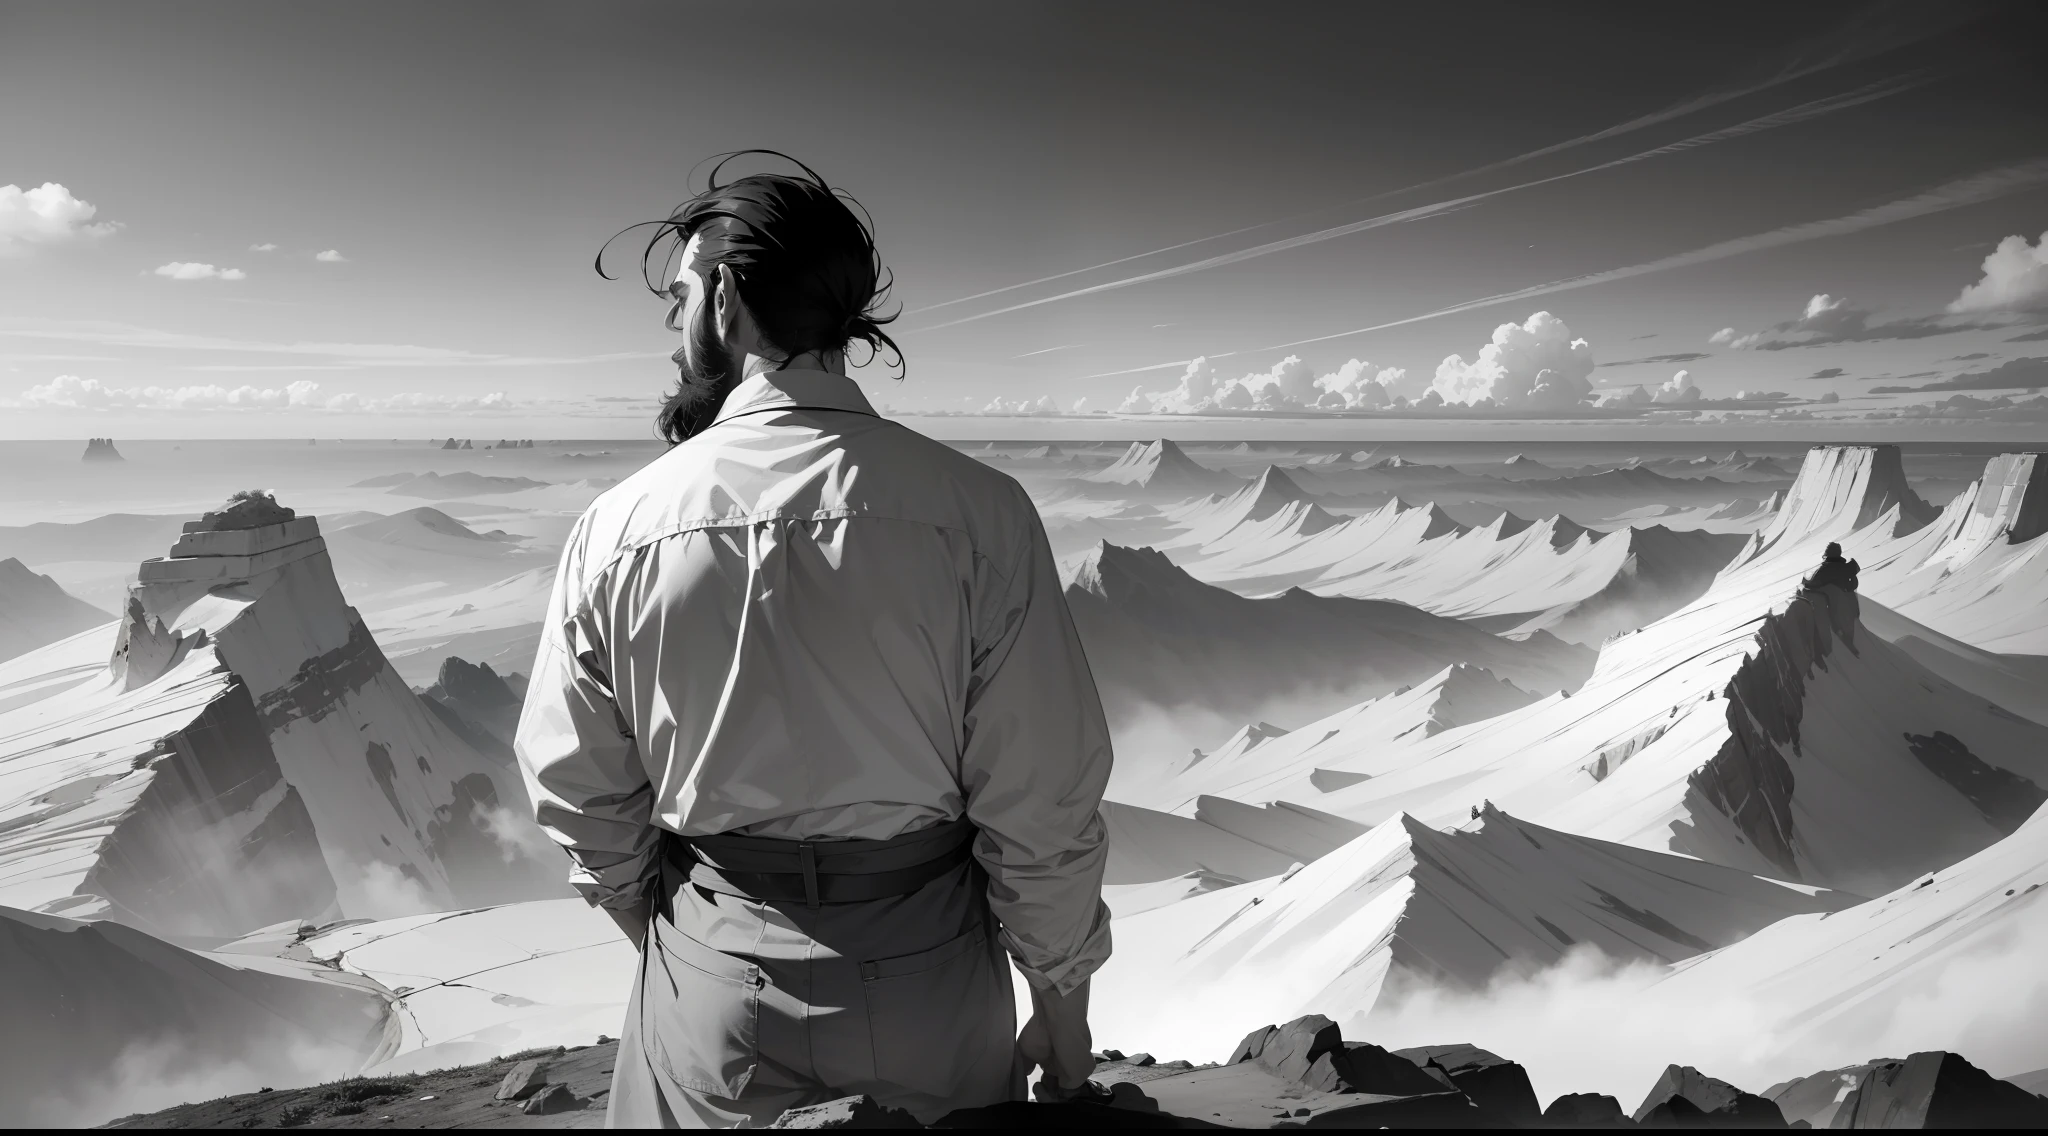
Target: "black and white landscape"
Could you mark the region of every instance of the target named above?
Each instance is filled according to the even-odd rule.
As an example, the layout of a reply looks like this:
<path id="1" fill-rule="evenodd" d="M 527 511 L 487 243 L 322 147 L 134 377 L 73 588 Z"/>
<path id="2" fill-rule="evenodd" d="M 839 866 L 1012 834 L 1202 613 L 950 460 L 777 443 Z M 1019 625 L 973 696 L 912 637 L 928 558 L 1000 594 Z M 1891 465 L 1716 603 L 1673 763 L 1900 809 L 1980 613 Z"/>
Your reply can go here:
<path id="1" fill-rule="evenodd" d="M 0 3 L 0 762 L 0 1126 L 596 1126 L 638 955 L 571 892 L 564 855 L 536 826 L 511 747 L 563 545 L 586 507 L 664 452 L 652 429 L 678 344 L 622 242 L 591 272 L 605 239 L 701 188 L 700 157 L 770 145 L 811 163 L 872 216 L 903 358 L 850 359 L 874 411 L 1014 478 L 1036 504 L 1115 739 L 1106 890 L 1116 949 L 1090 995 L 1109 1111 L 961 1116 L 956 1126 L 1089 1126 L 1179 1118 L 1239 1126 L 2048 1126 L 2048 492 L 2048 22 L 2031 4 L 1863 2 L 1715 6 L 1180 2 L 833 5 Z"/>

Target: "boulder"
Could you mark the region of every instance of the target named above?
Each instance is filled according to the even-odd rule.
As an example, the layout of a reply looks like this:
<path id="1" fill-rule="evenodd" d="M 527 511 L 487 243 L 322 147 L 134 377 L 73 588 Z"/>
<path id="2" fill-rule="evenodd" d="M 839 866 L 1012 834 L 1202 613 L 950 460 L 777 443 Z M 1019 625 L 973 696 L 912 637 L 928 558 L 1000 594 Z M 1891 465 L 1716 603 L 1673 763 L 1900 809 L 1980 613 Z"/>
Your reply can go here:
<path id="1" fill-rule="evenodd" d="M 841 1098 L 821 1104 L 787 1110 L 768 1127 L 779 1129 L 904 1129 L 921 1127 L 911 1113 L 901 1109 L 884 1106 L 865 1094 Z"/>
<path id="2" fill-rule="evenodd" d="M 517 1063 L 505 1076 L 495 1094 L 497 1100 L 525 1100 L 547 1084 L 546 1065 L 538 1060 L 525 1060 Z"/>
<path id="3" fill-rule="evenodd" d="M 1035 1103 L 1011 1101 L 989 1106 L 961 1109 L 944 1115 L 928 1127 L 938 1129 L 1008 1129 L 1093 1131 L 1124 1129 L 1218 1128 L 1222 1126 L 1202 1121 L 1154 1112 L 1134 1111 L 1106 1105 L 1079 1102 Z"/>
<path id="4" fill-rule="evenodd" d="M 1411 1096 L 1437 1094 L 1456 1090 L 1451 1080 L 1442 1070 L 1423 1066 L 1370 1043 L 1346 1042 L 1336 1049 L 1320 1055 L 1302 1080 L 1308 1086 L 1322 1091 L 1364 1093 L 1386 1096 Z"/>
<path id="5" fill-rule="evenodd" d="M 1499 1123 L 1518 1127 L 1533 1126 L 1545 1118 L 1526 1070 L 1517 1063 L 1469 1044 L 1409 1048 L 1398 1051 L 1393 1056 L 1405 1058 L 1426 1070 L 1434 1068 L 1444 1075 L 1449 1085 L 1464 1093 Z M 1618 1103 L 1613 1106 L 1618 1117 L 1620 1112 Z"/>
<path id="6" fill-rule="evenodd" d="M 1266 1038 L 1257 1056 L 1251 1057 L 1285 1080 L 1303 1082 L 1319 1057 L 1344 1048 L 1339 1026 L 1323 1015 L 1308 1015 L 1278 1027 Z"/>
<path id="7" fill-rule="evenodd" d="M 1841 1128 L 1931 1129 L 1938 1128 L 2048 1128 L 2048 1101 L 2008 1082 L 1994 1078 L 1955 1053 L 1937 1051 L 1915 1053 L 1902 1061 L 1891 1060 L 1874 1063 L 1864 1071 L 1837 1111 L 1831 1126 Z"/>
<path id="8" fill-rule="evenodd" d="M 1632 1116 L 1640 1127 L 1787 1128 L 1787 1124 L 1779 1107 L 1771 1100 L 1743 1091 L 1727 1083 L 1705 1075 L 1690 1066 L 1669 1065 Z"/>
<path id="9" fill-rule="evenodd" d="M 548 1115 L 581 1110 L 588 1103 L 575 1095 L 565 1084 L 553 1084 L 544 1087 L 527 1099 L 522 1107 L 522 1112 L 531 1115 Z"/>
<path id="10" fill-rule="evenodd" d="M 1628 1128 L 1636 1126 L 1614 1097 L 1602 1094 L 1575 1093 L 1558 1096 L 1542 1113 L 1542 1124 L 1546 1127 L 1581 1128 Z"/>

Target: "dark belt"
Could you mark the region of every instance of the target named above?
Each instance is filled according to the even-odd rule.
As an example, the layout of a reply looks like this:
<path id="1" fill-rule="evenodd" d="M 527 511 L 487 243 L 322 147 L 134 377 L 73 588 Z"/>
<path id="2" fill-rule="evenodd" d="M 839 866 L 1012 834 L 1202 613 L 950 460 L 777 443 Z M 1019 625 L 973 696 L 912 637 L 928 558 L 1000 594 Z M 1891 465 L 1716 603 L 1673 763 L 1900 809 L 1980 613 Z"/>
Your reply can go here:
<path id="1" fill-rule="evenodd" d="M 758 901 L 803 903 L 813 908 L 825 903 L 859 902 L 910 894 L 971 860 L 975 825 L 964 817 L 885 840 L 850 839 L 806 841 L 725 834 L 691 837 L 666 834 L 665 857 L 697 886 Z"/>

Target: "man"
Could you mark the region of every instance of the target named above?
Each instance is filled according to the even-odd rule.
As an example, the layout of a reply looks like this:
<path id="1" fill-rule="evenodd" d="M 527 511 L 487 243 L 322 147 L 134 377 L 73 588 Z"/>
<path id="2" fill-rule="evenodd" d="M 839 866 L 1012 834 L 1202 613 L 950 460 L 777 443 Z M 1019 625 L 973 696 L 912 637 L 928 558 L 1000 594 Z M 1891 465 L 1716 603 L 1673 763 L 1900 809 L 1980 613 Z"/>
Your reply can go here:
<path id="1" fill-rule="evenodd" d="M 1022 1098 L 1028 1071 L 1041 1068 L 1040 1095 L 1082 1092 L 1091 1068 L 1087 981 L 1111 949 L 1100 885 L 1106 852 L 1098 808 L 1112 759 L 1105 721 L 1035 508 L 1014 480 L 877 415 L 844 369 L 850 341 L 894 347 L 875 316 L 879 265 L 867 228 L 814 172 L 806 178 L 758 175 L 711 186 L 658 224 L 657 238 L 684 242 L 668 295 L 680 382 L 658 419 L 671 450 L 597 500 L 574 527 L 564 551 L 516 741 L 539 822 L 573 858 L 572 882 L 643 950 L 606 1119 L 610 1127 L 766 1125 L 786 1109 L 863 1092 L 928 1122 L 951 1110 Z M 1029 981 L 1033 1015 L 1017 1034 L 1009 962 Z"/>

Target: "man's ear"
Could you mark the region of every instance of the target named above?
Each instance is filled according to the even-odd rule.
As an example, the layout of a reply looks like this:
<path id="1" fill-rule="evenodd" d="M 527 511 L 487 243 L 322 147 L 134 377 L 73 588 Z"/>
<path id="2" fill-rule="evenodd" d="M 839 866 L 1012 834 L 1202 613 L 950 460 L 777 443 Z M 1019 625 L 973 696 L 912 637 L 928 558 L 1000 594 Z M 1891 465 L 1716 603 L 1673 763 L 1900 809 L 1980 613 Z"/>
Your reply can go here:
<path id="1" fill-rule="evenodd" d="M 720 263 L 715 267 L 714 278 L 716 285 L 714 299 L 714 313 L 722 338 L 730 339 L 736 328 L 741 305 L 736 276 L 728 264 Z"/>

